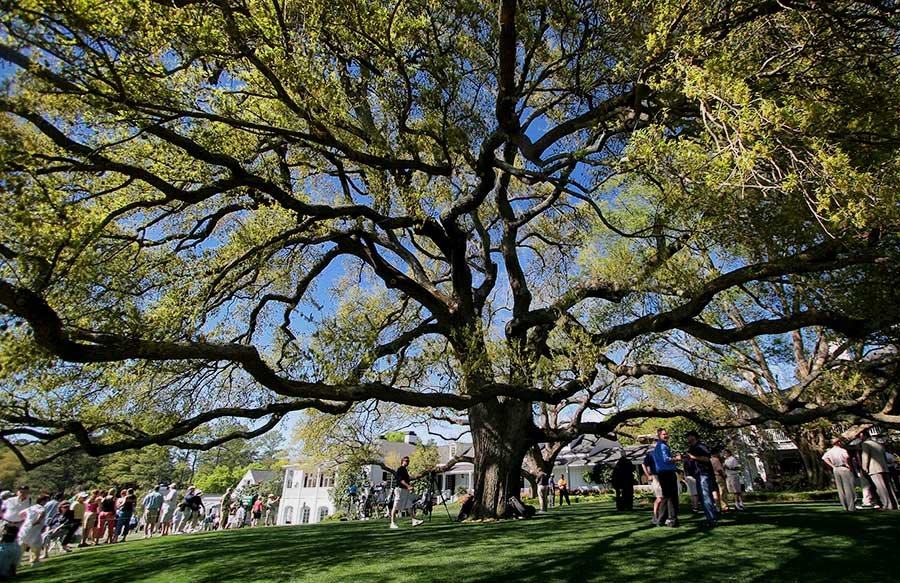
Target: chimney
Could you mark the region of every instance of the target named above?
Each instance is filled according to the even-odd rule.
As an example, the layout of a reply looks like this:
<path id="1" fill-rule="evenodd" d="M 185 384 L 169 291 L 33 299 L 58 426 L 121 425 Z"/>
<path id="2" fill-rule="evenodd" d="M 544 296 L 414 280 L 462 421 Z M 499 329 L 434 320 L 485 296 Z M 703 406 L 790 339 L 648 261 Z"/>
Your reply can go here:
<path id="1" fill-rule="evenodd" d="M 409 431 L 406 435 L 404 441 L 405 443 L 413 445 L 417 444 L 418 441 L 417 436 L 414 431 Z"/>

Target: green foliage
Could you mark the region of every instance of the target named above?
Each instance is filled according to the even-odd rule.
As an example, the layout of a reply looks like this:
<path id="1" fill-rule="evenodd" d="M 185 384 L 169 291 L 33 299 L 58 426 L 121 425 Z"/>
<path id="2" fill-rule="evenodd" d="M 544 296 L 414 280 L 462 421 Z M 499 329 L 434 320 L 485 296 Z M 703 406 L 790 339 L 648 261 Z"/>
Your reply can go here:
<path id="1" fill-rule="evenodd" d="M 900 284 L 895 266 L 900 255 L 900 84 L 895 13 L 874 2 L 794 3 L 634 1 L 502 3 L 465 2 L 299 1 L 206 2 L 6 0 L 0 30 L 4 58 L 0 126 L 0 428 L 28 451 L 36 433 L 52 443 L 60 427 L 98 445 L 207 442 L 304 408 L 346 412 L 334 423 L 314 413 L 299 441 L 308 455 L 342 462 L 354 455 L 343 443 L 366 449 L 410 409 L 469 405 L 468 397 L 522 396 L 556 402 L 555 389 L 576 379 L 592 386 L 598 362 L 612 367 L 639 358 L 734 387 L 746 398 L 719 391 L 705 402 L 661 373 L 629 372 L 642 380 L 597 409 L 689 405 L 719 421 L 748 411 L 710 402 L 753 399 L 742 358 L 695 347 L 702 333 L 739 327 L 728 306 L 747 316 L 755 345 L 738 348 L 785 358 L 792 348 L 784 333 L 822 325 L 870 343 L 895 341 Z M 278 456 L 275 443 L 262 454 L 237 442 L 201 454 L 194 468 L 203 479 Z M 142 462 L 118 464 L 106 478 L 139 483 L 176 469 Z M 811 247 L 823 256 L 755 277 L 754 263 L 776 264 Z M 743 267 L 751 274 L 709 292 L 710 282 Z M 844 376 L 854 395 L 865 382 Z"/>
<path id="2" fill-rule="evenodd" d="M 584 480 L 588 483 L 595 484 L 610 484 L 612 479 L 613 466 L 606 464 L 595 464 L 589 471 L 585 471 L 583 475 Z"/>
<path id="3" fill-rule="evenodd" d="M 393 442 L 400 443 L 404 442 L 406 435 L 404 432 L 398 431 L 394 431 L 392 432 L 388 432 L 384 434 L 384 439 L 389 442 Z"/>
<path id="4" fill-rule="evenodd" d="M 222 493 L 236 485 L 246 472 L 246 468 L 232 468 L 224 465 L 210 468 L 207 471 L 199 472 L 193 477 L 193 483 L 197 488 L 209 493 Z"/>

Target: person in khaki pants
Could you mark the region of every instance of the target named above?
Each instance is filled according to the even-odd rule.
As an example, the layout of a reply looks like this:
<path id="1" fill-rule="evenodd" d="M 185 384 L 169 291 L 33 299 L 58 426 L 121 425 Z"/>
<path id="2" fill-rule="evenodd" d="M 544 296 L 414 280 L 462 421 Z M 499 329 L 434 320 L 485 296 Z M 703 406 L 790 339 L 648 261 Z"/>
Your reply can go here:
<path id="1" fill-rule="evenodd" d="M 846 511 L 850 512 L 855 511 L 855 485 L 854 474 L 850 464 L 850 456 L 844 445 L 843 438 L 837 437 L 832 440 L 833 447 L 827 451 L 822 457 L 823 461 L 832 469 L 836 486 L 841 504 Z"/>
<path id="2" fill-rule="evenodd" d="M 868 431 L 859 433 L 862 470 L 868 474 L 876 489 L 883 510 L 898 509 L 898 504 L 890 482 L 889 471 L 889 466 L 883 445 L 871 439 Z"/>

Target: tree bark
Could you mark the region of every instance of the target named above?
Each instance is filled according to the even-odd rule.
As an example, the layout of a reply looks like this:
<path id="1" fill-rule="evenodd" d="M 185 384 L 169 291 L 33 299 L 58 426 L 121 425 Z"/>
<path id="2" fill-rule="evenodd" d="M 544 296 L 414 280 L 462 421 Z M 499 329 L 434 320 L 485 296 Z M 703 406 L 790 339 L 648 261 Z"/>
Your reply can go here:
<path id="1" fill-rule="evenodd" d="M 825 466 L 821 458 L 826 448 L 827 438 L 821 430 L 799 429 L 787 432 L 789 436 L 796 445 L 804 468 L 804 473 L 810 488 L 817 489 L 823 489 L 830 487 L 830 474 L 825 471 Z"/>
<path id="2" fill-rule="evenodd" d="M 469 408 L 469 422 L 473 440 L 475 480 L 474 484 L 476 503 L 472 513 L 475 518 L 503 518 L 507 512 L 507 502 L 510 497 L 519 498 L 523 459 L 527 449 L 534 441 L 532 408 L 530 403 L 512 399 L 492 399 Z"/>

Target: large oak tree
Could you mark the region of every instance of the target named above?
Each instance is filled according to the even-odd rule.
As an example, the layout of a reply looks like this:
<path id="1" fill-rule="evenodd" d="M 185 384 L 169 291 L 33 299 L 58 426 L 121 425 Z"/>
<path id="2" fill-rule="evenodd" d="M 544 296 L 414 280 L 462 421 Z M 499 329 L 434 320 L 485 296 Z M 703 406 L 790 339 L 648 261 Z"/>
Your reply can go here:
<path id="1" fill-rule="evenodd" d="M 654 346 L 688 337 L 723 346 L 813 326 L 862 342 L 888 341 L 897 322 L 897 293 L 898 157 L 897 12 L 891 1 L 503 1 L 498 2 L 233 0 L 4 0 L 0 57 L 4 61 L 0 153 L 0 302 L 3 324 L 0 437 L 29 467 L 42 462 L 40 443 L 54 443 L 54 457 L 76 448 L 95 456 L 154 443 L 208 449 L 228 439 L 262 434 L 290 412 L 309 408 L 338 414 L 372 401 L 465 414 L 472 434 L 480 515 L 499 514 L 518 491 L 523 455 L 536 443 L 560 443 L 582 432 L 608 432 L 624 421 L 650 416 L 704 416 L 705 411 L 660 408 L 643 398 L 591 401 L 613 377 L 647 378 L 706 391 L 732 405 L 739 425 L 774 420 L 792 426 L 828 414 L 892 423 L 900 420 L 900 401 L 887 382 L 858 396 L 819 404 L 796 398 L 775 404 Z M 725 295 L 749 302 L 774 281 L 796 299 L 781 313 L 725 323 L 707 309 Z M 540 408 L 568 401 L 596 412 L 559 424 L 540 423 Z M 250 428 L 202 441 L 198 429 L 222 419 L 250 421 Z"/>

